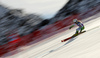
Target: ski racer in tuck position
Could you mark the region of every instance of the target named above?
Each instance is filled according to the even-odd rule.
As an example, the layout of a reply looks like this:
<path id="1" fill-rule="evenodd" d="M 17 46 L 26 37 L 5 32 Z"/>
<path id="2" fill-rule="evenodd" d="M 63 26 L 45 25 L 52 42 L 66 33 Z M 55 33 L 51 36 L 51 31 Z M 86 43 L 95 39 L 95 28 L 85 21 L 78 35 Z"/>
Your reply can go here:
<path id="1" fill-rule="evenodd" d="M 76 24 L 74 24 L 68 28 L 70 29 L 76 25 L 80 27 L 76 29 L 76 33 L 70 37 L 69 37 L 65 39 L 61 40 L 61 42 L 64 42 L 68 40 L 77 36 L 82 33 L 86 32 L 87 31 L 83 31 L 85 27 L 84 26 L 80 20 L 75 19 L 72 21 Z"/>
<path id="2" fill-rule="evenodd" d="M 71 25 L 69 29 L 70 29 L 76 25 L 80 27 L 78 29 L 77 27 L 75 34 L 71 37 L 74 37 L 83 32 L 85 31 L 83 31 L 85 28 L 83 24 L 80 20 L 74 19 L 73 20 L 74 24 L 72 26 Z"/>

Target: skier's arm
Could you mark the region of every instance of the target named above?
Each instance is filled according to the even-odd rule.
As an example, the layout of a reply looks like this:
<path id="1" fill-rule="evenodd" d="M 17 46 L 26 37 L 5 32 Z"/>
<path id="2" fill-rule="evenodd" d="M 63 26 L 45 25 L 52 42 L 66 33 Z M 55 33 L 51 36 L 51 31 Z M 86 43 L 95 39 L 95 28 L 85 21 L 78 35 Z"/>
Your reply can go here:
<path id="1" fill-rule="evenodd" d="M 76 25 L 74 24 L 70 26 L 69 29 L 70 29 Z"/>

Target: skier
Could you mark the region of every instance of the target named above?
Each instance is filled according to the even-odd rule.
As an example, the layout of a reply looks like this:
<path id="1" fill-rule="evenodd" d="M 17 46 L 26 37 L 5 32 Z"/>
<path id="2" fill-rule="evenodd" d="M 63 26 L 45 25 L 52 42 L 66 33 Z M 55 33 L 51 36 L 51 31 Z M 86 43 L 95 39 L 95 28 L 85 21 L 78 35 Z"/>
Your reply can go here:
<path id="1" fill-rule="evenodd" d="M 80 20 L 74 19 L 73 18 L 73 22 L 76 23 L 69 27 L 69 29 L 70 29 L 76 25 L 80 27 L 76 29 L 76 33 L 70 37 L 69 37 L 65 39 L 61 40 L 61 42 L 64 42 L 80 34 L 85 32 L 87 31 L 83 31 L 85 27 L 84 26 Z"/>
<path id="2" fill-rule="evenodd" d="M 69 30 L 70 29 L 76 25 L 80 27 L 76 29 L 76 33 L 71 37 L 74 37 L 83 32 L 81 31 L 84 30 L 85 27 L 84 26 L 80 20 L 74 19 L 73 18 L 73 22 L 76 23 L 71 26 L 70 26 Z"/>

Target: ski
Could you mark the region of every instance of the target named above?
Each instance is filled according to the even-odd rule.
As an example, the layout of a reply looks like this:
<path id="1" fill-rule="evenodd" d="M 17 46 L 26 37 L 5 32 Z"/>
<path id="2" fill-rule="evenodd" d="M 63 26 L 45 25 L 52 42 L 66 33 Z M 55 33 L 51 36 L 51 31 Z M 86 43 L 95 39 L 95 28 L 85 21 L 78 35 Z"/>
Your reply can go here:
<path id="1" fill-rule="evenodd" d="M 61 40 L 61 42 L 65 42 L 66 41 L 79 35 L 87 31 L 84 31 L 82 32 L 75 36 L 76 35 L 74 35 L 63 40 Z"/>

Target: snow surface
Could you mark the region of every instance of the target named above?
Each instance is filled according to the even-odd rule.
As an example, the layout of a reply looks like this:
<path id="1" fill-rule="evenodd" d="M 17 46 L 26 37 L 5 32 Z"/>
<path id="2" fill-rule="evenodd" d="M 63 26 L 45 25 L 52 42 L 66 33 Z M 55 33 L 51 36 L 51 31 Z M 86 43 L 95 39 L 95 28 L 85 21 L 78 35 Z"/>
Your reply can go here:
<path id="1" fill-rule="evenodd" d="M 62 43 L 61 40 L 66 38 L 69 37 L 75 33 L 75 29 L 78 27 L 76 27 L 70 30 L 65 30 L 67 31 L 62 32 L 51 37 L 50 38 L 52 39 L 47 40 L 44 42 L 43 43 L 45 44 L 42 44 L 42 43 L 35 47 L 31 47 L 31 48 L 21 52 L 12 56 L 6 57 L 9 58 L 100 58 L 100 54 L 99 56 L 100 52 L 100 17 L 97 18 L 92 20 L 88 22 L 84 23 L 86 32 L 76 37 L 71 39 L 68 41 Z"/>

